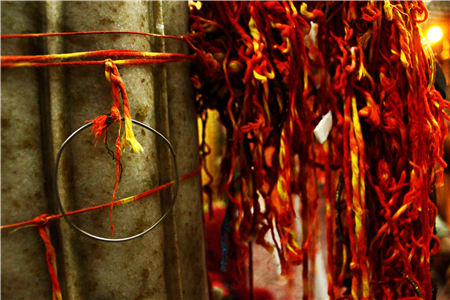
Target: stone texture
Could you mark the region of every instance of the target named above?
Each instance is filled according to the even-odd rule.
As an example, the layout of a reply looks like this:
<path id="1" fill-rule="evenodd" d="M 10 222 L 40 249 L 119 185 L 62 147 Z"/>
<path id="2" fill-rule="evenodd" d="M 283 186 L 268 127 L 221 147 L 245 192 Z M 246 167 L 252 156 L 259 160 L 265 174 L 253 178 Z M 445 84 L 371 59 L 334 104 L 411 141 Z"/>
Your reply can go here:
<path id="1" fill-rule="evenodd" d="M 52 188 L 54 161 L 60 146 L 69 134 L 89 120 L 108 112 L 113 104 L 111 85 L 104 77 L 104 67 L 96 66 L 29 68 L 2 70 L 2 225 L 27 220 L 46 212 L 58 213 L 54 192 Z M 207 287 L 201 201 L 200 180 L 198 176 L 181 183 L 177 203 L 169 218 L 153 231 L 141 238 L 123 243 L 101 243 L 76 232 L 63 220 L 50 222 L 52 239 L 57 253 L 59 277 L 65 299 L 207 299 Z M 2 2 L 2 33 L 114 30 L 140 31 L 182 35 L 188 31 L 188 8 L 186 2 L 133 2 L 50 1 L 46 2 Z M 119 66 L 119 71 L 124 81 L 130 101 L 132 117 L 157 129 L 169 138 L 177 154 L 180 177 L 194 170 L 199 166 L 195 102 L 189 79 L 189 63 L 151 66 Z M 87 129 L 71 141 L 66 148 L 59 171 L 60 195 L 66 211 L 110 202 L 114 181 L 115 165 L 101 142 L 94 148 L 95 141 Z M 2 232 L 2 299 L 50 299 L 51 286 L 45 261 L 45 250 L 35 228 L 26 228 L 14 233 Z M 66 53 L 107 49 L 128 49 L 144 51 L 188 52 L 183 41 L 169 41 L 141 36 L 113 34 L 109 35 L 54 37 L 2 41 L 2 55 L 50 53 Z M 136 194 L 173 179 L 173 172 L 166 145 L 159 142 L 154 134 L 135 126 L 134 132 L 144 148 L 144 153 L 136 154 L 125 151 L 122 160 L 124 171 L 116 199 Z M 153 224 L 170 203 L 173 189 L 169 189 L 158 195 L 114 209 L 115 238 L 136 234 Z M 71 217 L 72 221 L 86 231 L 110 238 L 109 209 Z M 109 131 L 108 143 L 113 149 L 117 130 L 117 125 Z"/>

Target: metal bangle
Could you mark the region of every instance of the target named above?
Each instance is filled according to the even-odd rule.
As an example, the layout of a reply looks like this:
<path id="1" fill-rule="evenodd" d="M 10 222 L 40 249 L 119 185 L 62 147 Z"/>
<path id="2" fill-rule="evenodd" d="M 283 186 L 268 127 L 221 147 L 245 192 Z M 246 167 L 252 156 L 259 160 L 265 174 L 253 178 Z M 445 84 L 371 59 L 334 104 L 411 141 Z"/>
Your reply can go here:
<path id="1" fill-rule="evenodd" d="M 170 150 L 174 162 L 175 178 L 175 187 L 173 196 L 171 204 L 165 213 L 161 216 L 159 220 L 150 227 L 145 230 L 144 231 L 133 236 L 122 238 L 106 238 L 94 235 L 83 230 L 78 227 L 71 221 L 70 221 L 63 208 L 58 189 L 58 170 L 61 156 L 65 147 L 69 142 L 73 138 L 78 134 L 84 130 L 92 126 L 92 122 L 86 124 L 75 131 L 66 139 L 60 148 L 57 156 L 55 168 L 54 181 L 54 185 L 57 202 L 62 215 L 67 222 L 76 230 L 81 233 L 89 237 L 100 241 L 107 242 L 123 242 L 131 240 L 140 237 L 154 229 L 157 226 L 164 220 L 172 209 L 175 204 L 177 196 L 179 181 L 178 171 L 176 157 L 175 153 L 172 146 L 168 140 L 159 132 L 151 127 L 136 120 L 132 120 L 133 123 L 142 127 L 154 133 L 163 140 L 168 146 Z"/>

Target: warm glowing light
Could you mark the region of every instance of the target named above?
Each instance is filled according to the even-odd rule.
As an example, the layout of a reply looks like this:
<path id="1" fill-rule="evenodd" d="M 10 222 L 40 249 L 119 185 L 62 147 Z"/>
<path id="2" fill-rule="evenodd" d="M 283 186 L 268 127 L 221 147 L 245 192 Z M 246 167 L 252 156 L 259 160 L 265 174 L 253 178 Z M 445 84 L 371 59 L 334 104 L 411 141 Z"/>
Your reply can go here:
<path id="1" fill-rule="evenodd" d="M 443 33 L 440 27 L 439 26 L 435 26 L 429 29 L 427 34 L 427 38 L 430 43 L 435 43 L 439 41 L 442 38 L 443 34 Z"/>

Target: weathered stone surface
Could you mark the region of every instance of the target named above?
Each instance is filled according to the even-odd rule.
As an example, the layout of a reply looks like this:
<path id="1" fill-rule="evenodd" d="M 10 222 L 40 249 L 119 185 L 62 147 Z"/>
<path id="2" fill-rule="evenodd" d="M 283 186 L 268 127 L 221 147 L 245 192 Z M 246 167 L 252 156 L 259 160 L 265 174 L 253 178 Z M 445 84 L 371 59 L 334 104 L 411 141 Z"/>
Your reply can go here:
<path id="1" fill-rule="evenodd" d="M 105 79 L 103 66 L 29 68 L 2 70 L 2 224 L 24 221 L 46 212 L 58 213 L 52 186 L 54 161 L 60 146 L 69 134 L 89 120 L 108 112 L 112 105 L 111 84 Z M 201 204 L 200 177 L 195 177 L 181 183 L 177 203 L 169 218 L 153 231 L 141 238 L 126 243 L 101 243 L 76 232 L 63 220 L 51 222 L 52 241 L 57 252 L 59 277 L 65 299 L 207 299 L 207 291 Z M 181 35 L 187 32 L 188 7 L 186 2 L 92 2 L 88 1 L 66 2 L 49 2 L 2 2 L 2 33 L 51 32 L 104 30 L 122 30 L 152 32 Z M 195 170 L 199 163 L 197 153 L 198 141 L 194 98 L 189 80 L 189 64 L 119 67 L 130 100 L 132 117 L 159 130 L 169 138 L 176 150 L 180 176 Z M 60 194 L 66 211 L 110 202 L 115 178 L 115 166 L 101 141 L 94 149 L 95 141 L 87 129 L 71 141 L 65 150 L 59 173 Z M 2 232 L 2 299 L 50 299 L 51 285 L 45 261 L 45 250 L 35 227 L 30 227 L 11 234 Z M 2 55 L 50 53 L 65 53 L 106 49 L 128 49 L 146 51 L 187 52 L 186 45 L 181 41 L 169 41 L 141 36 L 115 34 L 8 40 L 2 41 Z M 144 153 L 133 154 L 126 150 L 122 159 L 124 171 L 116 199 L 136 194 L 174 179 L 166 145 L 158 142 L 154 134 L 135 126 L 134 132 L 144 148 Z M 163 193 L 135 203 L 115 208 L 113 214 L 116 238 L 136 234 L 154 223 L 169 204 L 173 190 L 169 189 Z M 75 224 L 89 232 L 106 237 L 111 237 L 109 209 L 71 217 Z M 112 149 L 117 135 L 115 126 L 108 135 L 108 144 Z"/>

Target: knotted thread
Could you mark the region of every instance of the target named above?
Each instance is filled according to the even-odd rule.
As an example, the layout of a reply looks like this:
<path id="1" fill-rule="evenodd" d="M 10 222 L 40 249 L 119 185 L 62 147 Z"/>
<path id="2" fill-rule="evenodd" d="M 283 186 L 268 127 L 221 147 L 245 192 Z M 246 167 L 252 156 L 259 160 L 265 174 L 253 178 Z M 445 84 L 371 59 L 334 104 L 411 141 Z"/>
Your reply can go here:
<path id="1" fill-rule="evenodd" d="M 87 121 L 93 123 L 91 131 L 91 134 L 95 134 L 95 138 L 97 139 L 97 143 L 99 138 L 104 135 L 104 142 L 106 142 L 106 133 L 112 123 L 117 122 L 119 123 L 118 137 L 117 137 L 115 145 L 116 151 L 115 155 L 116 165 L 116 176 L 110 209 L 110 219 L 112 234 L 114 236 L 114 226 L 112 218 L 112 209 L 121 175 L 121 163 L 120 163 L 122 148 L 130 146 L 132 152 L 137 153 L 144 150 L 140 144 L 136 139 L 133 132 L 128 98 L 123 81 L 114 62 L 110 58 L 105 61 L 105 76 L 108 81 L 112 83 L 112 89 L 114 102 L 109 114 L 99 116 L 91 121 Z M 121 115 L 119 109 L 120 99 L 119 92 L 122 98 L 125 122 L 125 135 L 120 140 L 122 123 L 121 120 Z"/>
<path id="2" fill-rule="evenodd" d="M 433 88 L 434 55 L 422 45 L 418 24 L 426 20 L 427 14 L 424 3 L 415 1 L 329 2 L 271 1 L 237 2 L 203 2 L 201 8 L 191 5 L 191 34 L 184 38 L 199 60 L 191 80 L 198 93 L 199 115 L 207 109 L 217 109 L 226 130 L 226 149 L 221 166 L 221 183 L 217 189 L 228 196 L 228 207 L 233 213 L 227 221 L 230 233 L 225 235 L 227 259 L 226 263 L 235 287 L 247 283 L 243 272 L 251 249 L 246 245 L 253 239 L 269 251 L 277 250 L 282 272 L 287 280 L 294 277 L 293 266 L 302 263 L 303 299 L 313 299 L 314 264 L 320 236 L 316 227 L 319 221 L 319 183 L 324 183 L 327 221 L 329 299 L 388 299 L 423 294 L 424 299 L 432 299 L 428 258 L 439 248 L 430 249 L 436 208 L 428 196 L 433 182 L 442 184 L 443 142 L 447 133 L 445 109 L 450 106 Z M 313 131 L 317 120 L 331 110 L 334 121 L 326 143 L 322 146 L 314 140 Z M 301 239 L 297 238 L 294 219 L 301 217 Z M 352 275 L 352 287 L 343 292 L 344 278 Z M 299 214 L 293 207 L 298 196 L 300 200 Z M 338 174 L 342 172 L 343 179 L 336 190 Z M 342 189 L 336 202 L 331 201 L 334 194 Z M 342 218 L 343 223 L 334 224 Z"/>
<path id="3" fill-rule="evenodd" d="M 50 233 L 48 223 L 47 214 L 43 214 L 33 219 L 33 220 L 36 225 L 40 235 L 44 243 L 46 250 L 46 256 L 47 264 L 52 283 L 53 295 L 52 300 L 62 300 L 62 296 L 60 287 L 57 275 L 56 254 L 51 242 L 50 237 Z"/>
<path id="4" fill-rule="evenodd" d="M 53 288 L 53 300 L 61 300 L 62 297 L 56 270 L 56 256 L 55 251 L 51 243 L 49 235 L 48 221 L 61 218 L 63 214 L 53 215 L 43 214 L 29 221 L 6 225 L 1 225 L 0 230 L 16 228 L 15 230 L 31 226 L 35 226 L 37 227 L 46 247 L 46 257 Z M 130 203 L 142 199 L 160 191 L 174 184 L 175 180 L 133 196 L 122 199 L 114 202 L 114 206 Z M 103 209 L 109 206 L 109 204 L 104 204 L 102 205 L 86 208 L 80 210 L 67 212 L 66 215 L 73 215 L 95 210 Z M 179 178 L 180 182 L 195 176 L 201 172 L 201 165 L 200 167 L 186 175 Z"/>

